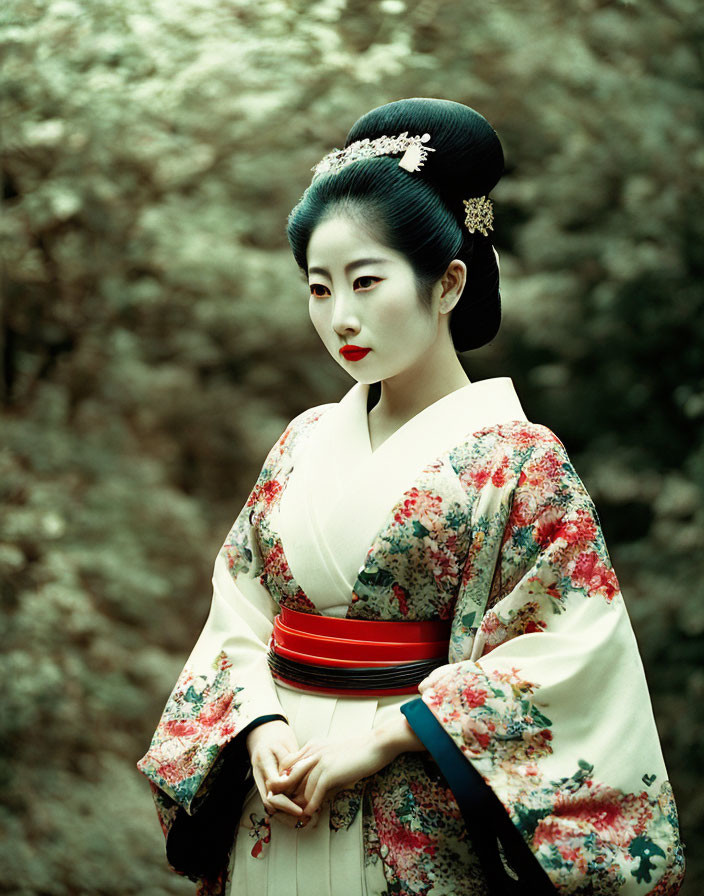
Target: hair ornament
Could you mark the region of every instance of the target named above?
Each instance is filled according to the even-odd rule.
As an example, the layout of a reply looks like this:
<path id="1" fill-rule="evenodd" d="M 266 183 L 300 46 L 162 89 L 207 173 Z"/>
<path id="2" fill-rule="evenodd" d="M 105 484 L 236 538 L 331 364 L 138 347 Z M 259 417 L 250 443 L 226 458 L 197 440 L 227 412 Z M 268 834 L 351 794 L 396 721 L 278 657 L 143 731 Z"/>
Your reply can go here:
<path id="1" fill-rule="evenodd" d="M 476 229 L 485 236 L 488 236 L 488 230 L 493 230 L 493 206 L 491 200 L 486 197 L 476 197 L 463 201 L 466 213 L 465 224 L 470 233 L 474 233 Z"/>
<path id="2" fill-rule="evenodd" d="M 384 135 L 373 140 L 366 138 L 352 143 L 343 150 L 334 149 L 310 170 L 314 171 L 313 180 L 324 174 L 335 174 L 347 165 L 360 160 L 401 152 L 405 153 L 399 161 L 399 166 L 410 172 L 419 171 L 430 152 L 435 151 L 432 147 L 426 145 L 431 138 L 428 132 L 420 136 L 409 137 L 407 131 L 397 136 Z"/>
<path id="3" fill-rule="evenodd" d="M 429 133 L 409 137 L 407 131 L 397 136 L 384 135 L 372 140 L 366 138 L 352 143 L 344 149 L 334 149 L 312 168 L 314 181 L 322 175 L 335 174 L 348 165 L 356 161 L 403 152 L 398 164 L 403 169 L 412 173 L 420 170 L 428 156 L 435 149 L 426 144 L 432 139 Z M 487 237 L 489 230 L 493 230 L 493 203 L 486 197 L 463 200 L 466 212 L 465 225 L 471 234 L 477 230 Z"/>

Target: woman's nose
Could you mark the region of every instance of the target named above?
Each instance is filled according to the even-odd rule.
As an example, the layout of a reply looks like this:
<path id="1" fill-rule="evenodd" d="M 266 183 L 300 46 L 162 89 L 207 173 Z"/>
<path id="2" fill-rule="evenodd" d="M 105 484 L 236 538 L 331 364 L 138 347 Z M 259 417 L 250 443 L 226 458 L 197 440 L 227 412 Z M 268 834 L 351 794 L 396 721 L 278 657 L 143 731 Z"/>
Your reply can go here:
<path id="1" fill-rule="evenodd" d="M 359 332 L 360 326 L 360 321 L 355 306 L 353 298 L 343 295 L 338 295 L 335 300 L 332 324 L 335 331 L 339 335 L 346 335 Z"/>

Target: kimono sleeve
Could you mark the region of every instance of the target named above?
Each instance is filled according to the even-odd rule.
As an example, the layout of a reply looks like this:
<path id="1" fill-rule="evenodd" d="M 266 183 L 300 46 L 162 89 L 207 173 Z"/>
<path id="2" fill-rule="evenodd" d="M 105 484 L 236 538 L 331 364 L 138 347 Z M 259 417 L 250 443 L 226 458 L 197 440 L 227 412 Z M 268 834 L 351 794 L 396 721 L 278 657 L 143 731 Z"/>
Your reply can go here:
<path id="1" fill-rule="evenodd" d="M 212 579 L 213 592 L 209 615 L 167 701 L 148 750 L 136 765 L 149 781 L 166 842 L 167 858 L 173 870 L 197 880 L 221 878 L 234 837 L 241 807 L 253 781 L 245 737 L 252 728 L 273 718 L 286 721 L 267 662 L 268 645 L 278 605 L 260 579 L 261 563 L 257 534 L 257 518 L 263 502 L 281 487 L 276 475 L 287 452 L 291 424 L 271 451 L 254 488 L 216 558 Z M 201 892 L 219 892 L 216 885 Z"/>
<path id="2" fill-rule="evenodd" d="M 453 622 L 453 646 L 457 660 L 434 671 L 419 687 L 421 697 L 401 707 L 411 726 L 436 759 L 460 805 L 471 836 L 486 858 L 487 877 L 501 893 L 675 894 L 679 891 L 684 865 L 675 804 L 665 768 L 638 648 L 593 503 L 558 439 L 533 446 L 508 492 L 487 492 L 478 503 L 489 514 L 474 524 L 486 534 L 484 556 L 474 555 L 468 560 Z M 485 575 L 488 563 L 494 570 L 491 589 L 481 597 L 476 584 Z"/>

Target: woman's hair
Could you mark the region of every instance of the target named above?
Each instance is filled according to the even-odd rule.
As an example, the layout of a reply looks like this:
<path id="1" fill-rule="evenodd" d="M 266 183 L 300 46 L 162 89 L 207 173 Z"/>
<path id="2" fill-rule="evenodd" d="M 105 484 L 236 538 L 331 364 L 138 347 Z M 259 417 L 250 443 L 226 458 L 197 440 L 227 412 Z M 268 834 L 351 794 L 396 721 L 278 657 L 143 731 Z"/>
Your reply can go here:
<path id="1" fill-rule="evenodd" d="M 346 138 L 345 147 L 358 140 L 389 136 L 430 134 L 428 158 L 418 172 L 409 172 L 398 166 L 400 156 L 380 156 L 351 162 L 336 172 L 316 176 L 288 217 L 287 237 L 298 266 L 307 275 L 307 246 L 314 228 L 326 218 L 343 211 L 386 246 L 405 255 L 414 270 L 420 301 L 429 308 L 432 286 L 439 280 L 455 257 L 467 265 L 467 280 L 462 296 L 451 313 L 450 330 L 456 351 L 464 351 L 486 345 L 497 333 L 501 317 L 498 263 L 489 237 L 466 230 L 463 200 L 488 195 L 504 171 L 504 157 L 498 136 L 483 116 L 465 104 L 434 98 L 409 98 L 386 104 L 368 112 L 353 125 Z"/>

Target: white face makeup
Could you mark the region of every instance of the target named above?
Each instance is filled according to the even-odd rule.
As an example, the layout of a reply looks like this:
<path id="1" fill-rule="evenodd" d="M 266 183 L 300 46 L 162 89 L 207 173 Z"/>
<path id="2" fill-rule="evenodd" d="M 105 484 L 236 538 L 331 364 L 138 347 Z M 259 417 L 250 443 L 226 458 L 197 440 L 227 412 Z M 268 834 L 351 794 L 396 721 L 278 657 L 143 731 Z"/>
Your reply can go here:
<path id="1" fill-rule="evenodd" d="M 437 293 L 434 297 L 432 312 L 420 305 L 413 269 L 403 255 L 376 241 L 349 217 L 340 215 L 323 220 L 313 231 L 307 249 L 310 289 L 309 312 L 312 323 L 332 357 L 358 382 L 368 384 L 390 378 L 420 363 L 438 336 Z M 339 349 L 347 344 L 371 349 L 357 360 L 343 357 Z"/>

